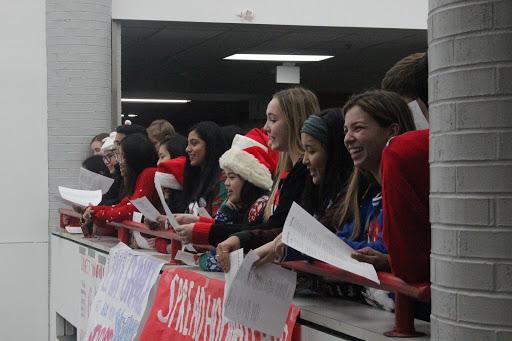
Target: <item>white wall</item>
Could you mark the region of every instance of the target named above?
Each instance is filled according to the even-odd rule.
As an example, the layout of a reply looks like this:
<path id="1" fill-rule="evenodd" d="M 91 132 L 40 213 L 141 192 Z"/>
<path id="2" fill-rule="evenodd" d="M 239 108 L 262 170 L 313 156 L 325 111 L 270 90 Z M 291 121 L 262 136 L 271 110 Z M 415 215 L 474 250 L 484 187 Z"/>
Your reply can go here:
<path id="1" fill-rule="evenodd" d="M 256 24 L 291 25 L 320 26 L 401 28 L 416 29 L 427 29 L 428 0 L 298 0 L 193 0 L 185 1 L 151 0 L 144 1 L 134 0 L 112 0 L 112 18 L 118 19 L 199 22 L 239 23 L 251 22 Z M 254 19 L 250 21 L 241 20 L 237 15 L 248 9 L 254 11 Z"/>
<path id="2" fill-rule="evenodd" d="M 41 0 L 2 1 L 0 15 L 0 39 L 2 46 L 0 57 L 0 94 L 2 131 L 0 135 L 0 145 L 2 149 L 0 185 L 2 192 L 0 199 L 0 269 L 2 274 L 0 284 L 0 340 L 36 340 L 47 339 L 48 328 L 48 193 L 47 112 L 45 17 L 45 1 Z"/>

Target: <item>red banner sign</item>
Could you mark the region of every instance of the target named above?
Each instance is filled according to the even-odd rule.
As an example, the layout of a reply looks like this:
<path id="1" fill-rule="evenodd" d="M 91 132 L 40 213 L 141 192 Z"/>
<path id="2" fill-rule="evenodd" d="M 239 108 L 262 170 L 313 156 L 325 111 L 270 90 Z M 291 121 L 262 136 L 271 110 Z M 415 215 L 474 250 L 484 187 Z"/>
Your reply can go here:
<path id="1" fill-rule="evenodd" d="M 235 322 L 228 322 L 222 319 L 222 313 L 224 289 L 224 281 L 212 279 L 189 270 L 176 268 L 165 270 L 161 275 L 156 296 L 147 321 L 140 336 L 140 340 L 210 340 L 214 341 L 221 340 L 232 340 L 257 341 L 261 340 L 282 341 L 296 341 L 301 333 L 294 329 L 299 311 L 298 307 L 291 305 L 281 338 L 266 335 L 248 328 Z"/>

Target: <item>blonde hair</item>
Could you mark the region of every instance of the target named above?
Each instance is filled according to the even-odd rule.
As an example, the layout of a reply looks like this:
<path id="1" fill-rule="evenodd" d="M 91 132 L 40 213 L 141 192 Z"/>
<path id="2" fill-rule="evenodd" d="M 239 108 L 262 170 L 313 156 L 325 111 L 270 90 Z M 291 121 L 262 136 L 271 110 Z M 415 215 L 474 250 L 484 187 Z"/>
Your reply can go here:
<path id="1" fill-rule="evenodd" d="M 266 222 L 273 213 L 274 204 L 279 186 L 280 176 L 283 171 L 291 169 L 292 163 L 289 155 L 291 154 L 303 156 L 304 152 L 301 144 L 300 135 L 300 130 L 304 122 L 308 116 L 319 111 L 320 109 L 317 96 L 311 91 L 301 87 L 294 87 L 276 92 L 272 98 L 277 100 L 281 111 L 285 117 L 288 130 L 288 152 L 281 152 L 280 155 L 273 186 L 271 194 L 264 211 L 264 221 Z"/>
<path id="2" fill-rule="evenodd" d="M 344 117 L 350 109 L 357 106 L 373 118 L 378 123 L 380 127 L 386 128 L 395 123 L 399 125 L 398 135 L 410 130 L 416 130 L 415 125 L 409 108 L 403 99 L 396 93 L 383 90 L 372 90 L 363 93 L 354 95 L 347 101 L 342 110 Z M 371 187 L 376 181 L 370 173 L 355 167 L 351 175 L 343 203 L 340 208 L 341 212 L 341 220 L 338 228 L 354 220 L 354 227 L 350 239 L 354 240 L 360 235 L 361 231 L 360 204 L 362 200 L 368 193 Z"/>
<path id="3" fill-rule="evenodd" d="M 176 133 L 174 128 L 172 124 L 166 120 L 162 119 L 154 120 L 146 130 L 148 136 L 152 136 L 159 143 L 165 139 L 165 138 L 169 138 L 173 137 Z"/>

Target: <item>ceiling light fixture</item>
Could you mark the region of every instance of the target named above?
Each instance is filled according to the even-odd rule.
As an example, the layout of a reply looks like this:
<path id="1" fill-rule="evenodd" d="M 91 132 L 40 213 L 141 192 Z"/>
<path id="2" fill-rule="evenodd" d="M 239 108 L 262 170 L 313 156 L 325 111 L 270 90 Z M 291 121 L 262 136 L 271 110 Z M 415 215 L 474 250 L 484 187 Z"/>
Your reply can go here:
<path id="1" fill-rule="evenodd" d="M 128 117 L 135 118 L 133 117 L 138 117 L 138 115 L 136 114 L 128 114 Z"/>
<path id="2" fill-rule="evenodd" d="M 125 102 L 146 103 L 187 103 L 191 102 L 191 100 L 181 99 L 159 99 L 139 98 L 123 98 L 122 97 L 121 102 Z"/>
<path id="3" fill-rule="evenodd" d="M 260 61 L 265 61 L 288 62 L 314 62 L 321 61 L 335 57 L 328 55 L 291 55 L 269 54 L 234 54 L 222 59 L 229 60 L 237 60 Z"/>

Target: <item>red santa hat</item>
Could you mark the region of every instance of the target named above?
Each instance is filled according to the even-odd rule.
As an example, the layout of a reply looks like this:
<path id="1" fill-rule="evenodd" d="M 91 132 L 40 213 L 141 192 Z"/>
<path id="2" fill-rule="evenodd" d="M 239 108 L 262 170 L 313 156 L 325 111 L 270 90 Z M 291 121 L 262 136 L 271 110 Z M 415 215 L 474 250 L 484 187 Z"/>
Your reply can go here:
<path id="1" fill-rule="evenodd" d="M 245 136 L 237 134 L 233 140 L 231 148 L 222 155 L 219 160 L 219 164 L 222 169 L 228 168 L 242 178 L 260 188 L 265 189 L 270 189 L 273 183 L 272 176 L 276 169 L 277 165 L 278 153 L 267 147 L 268 137 L 266 133 L 261 129 L 256 128 L 249 131 Z"/>
<path id="2" fill-rule="evenodd" d="M 155 183 L 159 182 L 162 187 L 164 187 L 178 190 L 182 189 L 183 180 L 183 176 L 186 158 L 183 156 L 169 160 L 161 162 L 158 166 L 155 175 Z"/>

